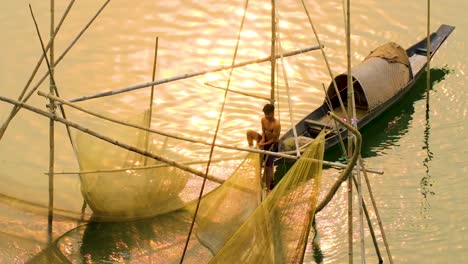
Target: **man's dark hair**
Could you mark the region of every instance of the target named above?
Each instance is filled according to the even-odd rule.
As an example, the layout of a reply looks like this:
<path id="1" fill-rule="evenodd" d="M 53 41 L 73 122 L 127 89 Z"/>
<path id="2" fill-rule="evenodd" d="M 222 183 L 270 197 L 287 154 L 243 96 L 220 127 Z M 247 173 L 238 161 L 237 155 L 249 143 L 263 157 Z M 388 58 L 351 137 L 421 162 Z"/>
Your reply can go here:
<path id="1" fill-rule="evenodd" d="M 275 108 L 273 104 L 266 104 L 263 108 L 263 112 L 266 114 L 268 114 L 273 113 Z"/>

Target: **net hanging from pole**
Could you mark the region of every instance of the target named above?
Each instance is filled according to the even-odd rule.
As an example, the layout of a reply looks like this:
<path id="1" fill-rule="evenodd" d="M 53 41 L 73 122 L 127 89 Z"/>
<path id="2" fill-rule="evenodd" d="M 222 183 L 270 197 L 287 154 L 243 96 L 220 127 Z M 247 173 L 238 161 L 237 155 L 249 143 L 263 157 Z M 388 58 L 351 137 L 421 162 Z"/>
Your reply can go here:
<path id="1" fill-rule="evenodd" d="M 262 203 L 261 200 L 261 165 L 259 153 L 249 153 L 222 184 L 210 182 L 210 187 L 202 199 L 194 229 L 194 236 L 189 243 L 184 263 L 270 263 L 301 263 L 320 190 L 322 163 L 315 160 L 323 160 L 324 144 L 324 135 L 320 134 Z M 202 178 L 182 170 L 165 165 L 157 168 L 100 173 L 88 173 L 80 175 L 83 195 L 93 210 L 93 222 L 69 231 L 54 242 L 49 249 L 38 255 L 35 260 L 58 254 L 60 258 L 75 261 L 80 256 L 96 260 L 115 260 L 115 252 L 121 252 L 122 246 L 127 253 L 120 256 L 122 261 L 152 261 L 158 263 L 179 263 L 193 214 Z M 123 168 L 142 164 L 146 157 L 79 133 L 76 137 L 80 170 Z M 161 136 L 150 135 L 150 152 L 168 156 L 180 162 L 194 161 L 174 151 L 173 142 Z M 118 140 L 144 148 L 148 136 L 146 132 L 118 126 L 109 129 Z M 143 124 L 148 114 L 135 117 Z M 160 162 L 148 158 L 148 166 Z M 128 219 L 141 219 L 135 221 L 128 221 Z M 99 222 L 103 220 L 116 222 Z"/>

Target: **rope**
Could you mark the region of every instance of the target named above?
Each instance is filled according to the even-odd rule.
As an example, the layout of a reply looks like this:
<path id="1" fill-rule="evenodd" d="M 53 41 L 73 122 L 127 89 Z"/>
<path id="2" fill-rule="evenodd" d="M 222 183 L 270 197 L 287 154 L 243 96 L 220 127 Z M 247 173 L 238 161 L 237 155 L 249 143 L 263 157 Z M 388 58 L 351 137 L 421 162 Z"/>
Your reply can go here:
<path id="1" fill-rule="evenodd" d="M 332 72 L 326 55 L 324 51 L 321 43 L 317 33 L 311 19 L 310 15 L 306 6 L 304 2 L 304 0 L 301 0 L 302 6 L 303 4 L 304 9 L 317 41 L 319 45 L 325 62 L 329 73 L 336 93 L 338 97 L 340 103 L 340 107 L 341 107 L 343 112 L 347 119 L 348 121 L 349 119 L 347 112 L 345 108 L 338 90 L 338 87 L 335 80 Z"/>
<path id="2" fill-rule="evenodd" d="M 277 35 L 278 33 L 278 39 L 277 37 L 279 49 L 283 74 L 284 75 L 284 79 L 287 92 L 288 103 L 289 111 L 289 116 L 290 122 L 292 127 L 295 140 L 296 150 L 296 154 L 299 158 L 301 156 L 299 148 L 298 138 L 297 134 L 296 127 L 294 124 L 292 115 L 293 115 L 291 99 L 290 98 L 290 92 L 287 75 L 285 67 L 284 62 L 283 54 L 281 44 L 281 39 L 280 34 L 278 29 Z"/>

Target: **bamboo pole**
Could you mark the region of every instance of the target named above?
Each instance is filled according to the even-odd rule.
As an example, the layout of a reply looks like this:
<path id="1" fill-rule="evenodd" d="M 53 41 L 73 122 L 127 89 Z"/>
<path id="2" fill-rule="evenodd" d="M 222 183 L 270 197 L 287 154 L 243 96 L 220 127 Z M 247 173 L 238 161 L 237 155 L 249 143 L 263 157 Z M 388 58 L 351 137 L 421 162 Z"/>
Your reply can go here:
<path id="1" fill-rule="evenodd" d="M 270 98 L 263 96 L 253 94 L 240 91 L 232 90 L 230 88 L 229 92 L 244 95 L 250 97 L 251 97 L 268 101 L 270 101 Z M 208 86 L 216 89 L 225 90 L 225 88 L 221 87 L 205 82 L 204 84 Z"/>
<path id="2" fill-rule="evenodd" d="M 54 143 L 55 139 L 55 135 L 54 122 L 52 117 L 49 122 L 49 157 L 48 198 L 48 224 L 47 237 L 48 243 L 52 243 L 53 214 L 54 202 L 54 171 L 55 149 Z M 50 73 L 50 79 L 49 88 L 51 93 L 53 93 L 55 89 L 55 83 L 53 69 L 50 65 L 47 59 L 47 56 L 40 32 L 32 8 L 30 4 L 29 5 L 30 11 L 35 27 L 38 38 L 45 58 L 47 63 L 48 69 Z M 54 58 L 54 45 L 53 41 L 54 35 L 54 4 L 53 0 L 51 0 L 50 5 L 51 17 L 50 30 L 50 58 L 53 62 Z M 49 99 L 49 103 L 48 107 L 50 115 L 55 115 L 55 104 L 53 99 Z"/>
<path id="3" fill-rule="evenodd" d="M 54 32 L 56 32 L 55 33 L 52 39 L 51 38 L 45 48 L 46 52 L 48 52 L 50 47 L 53 42 L 53 41 L 59 32 L 64 21 L 72 7 L 75 1 L 76 0 L 71 0 L 67 7 Z M 44 59 L 44 53 L 41 53 L 41 56 L 36 64 L 36 65 L 25 86 L 20 94 L 17 101 L 21 101 L 28 88 L 35 76 L 38 70 Z"/>
<path id="4" fill-rule="evenodd" d="M 361 149 L 361 145 L 362 139 L 360 134 L 358 130 L 352 126 L 347 123 L 343 122 L 340 117 L 336 116 L 333 112 L 329 112 L 330 116 L 348 129 L 356 136 L 356 139 L 354 151 L 345 169 L 339 176 L 336 182 L 332 186 L 327 194 L 317 207 L 316 209 L 316 213 L 320 212 L 331 200 L 340 186 L 345 181 L 352 171 L 360 153 Z"/>
<path id="5" fill-rule="evenodd" d="M 351 174 L 347 180 L 347 191 L 348 197 L 347 195 L 348 207 L 348 214 L 347 212 L 348 218 L 348 262 L 351 264 L 353 263 L 353 228 L 352 221 L 353 223 L 353 218 L 352 207 L 353 209 L 352 202 L 352 196 L 353 190 L 351 182 L 351 179 L 353 176 L 352 172 Z"/>
<path id="6" fill-rule="evenodd" d="M 51 130 L 50 131 L 50 148 L 49 179 L 49 215 L 50 229 L 51 233 L 50 239 L 52 239 L 53 212 L 54 204 L 54 174 L 55 148 L 55 130 L 54 123 L 53 119 L 50 119 L 49 122 Z M 50 88 L 49 91 L 52 95 L 56 88 L 54 77 L 54 68 L 53 68 L 55 58 L 54 57 L 54 40 L 55 36 L 54 27 L 54 22 L 55 10 L 54 12 L 55 5 L 54 0 L 51 0 L 50 4 L 51 8 L 51 14 L 50 37 L 50 63 L 52 67 L 50 67 L 50 73 L 49 84 Z M 49 104 L 50 113 L 54 115 L 55 113 L 55 104 L 53 100 L 54 99 L 50 99 Z M 43 45 L 41 39 L 41 47 Z M 49 240 L 49 244 L 50 242 L 53 240 Z M 39 37 L 40 35 L 38 30 Z"/>
<path id="7" fill-rule="evenodd" d="M 139 170 L 150 169 L 166 167 L 171 166 L 167 164 L 156 164 L 154 165 L 149 165 L 143 166 L 131 167 L 112 169 L 86 170 L 88 171 L 71 171 L 55 172 L 54 175 L 69 175 L 84 174 L 105 173 L 109 173 L 126 171 L 133 170 Z M 201 164 L 207 163 L 209 161 L 207 160 L 202 160 L 200 161 L 184 162 L 180 164 L 186 165 Z M 245 158 L 245 156 L 243 157 L 226 158 L 220 159 L 213 159 L 212 162 L 215 162 L 230 161 L 234 159 L 240 159 Z"/>
<path id="8" fill-rule="evenodd" d="M 71 102 L 77 102 L 82 101 L 109 96 L 149 87 L 153 85 L 157 86 L 158 85 L 175 81 L 185 79 L 202 75 L 215 72 L 226 70 L 233 68 L 237 68 L 252 64 L 260 63 L 265 62 L 270 60 L 270 55 L 268 57 L 250 61 L 239 63 L 232 65 L 222 66 L 217 68 L 195 72 L 176 76 L 156 81 L 132 86 L 115 90 L 99 93 L 94 95 L 86 96 L 81 97 L 69 100 Z M 285 57 L 293 56 L 299 54 L 319 49 L 319 46 L 311 46 L 311 47 L 286 53 Z M 276 55 L 276 59 L 280 58 Z"/>
<path id="9" fill-rule="evenodd" d="M 44 58 L 45 54 L 43 52 L 42 54 L 36 65 L 25 86 L 19 96 L 18 99 L 20 101 L 22 100 L 24 95 L 29 87 L 37 72 Z M 8 126 L 11 121 L 16 113 L 13 112 L 16 111 L 15 106 L 11 111 L 9 116 L 4 123 L 0 128 L 0 142 L 3 137 L 4 133 L 5 133 Z M 75 1 L 76 0 L 72 0 L 67 7 L 60 21 L 55 30 L 54 38 L 56 36 Z M 46 47 L 46 51 L 48 51 L 50 47 L 52 39 L 48 43 Z"/>
<path id="10" fill-rule="evenodd" d="M 335 125 L 334 128 L 339 138 L 339 140 L 343 155 L 346 156 L 346 149 L 344 143 L 344 141 L 339 130 L 338 124 L 337 121 L 334 120 Z M 333 111 L 332 103 L 329 97 L 326 89 L 324 84 L 322 82 L 322 86 L 325 94 L 326 101 L 330 110 L 330 111 L 334 112 Z"/>
<path id="11" fill-rule="evenodd" d="M 206 145 L 211 145 L 211 143 L 186 137 L 184 137 L 169 133 L 152 129 L 134 124 L 128 123 L 104 116 L 90 111 L 62 99 L 52 95 L 43 93 L 39 90 L 38 95 L 43 96 L 47 98 L 51 97 L 56 101 L 69 106 L 86 113 L 103 119 L 112 122 L 130 127 L 136 128 L 144 131 L 148 131 L 154 133 L 169 137 L 194 143 Z M 299 158 L 297 156 L 281 153 L 268 151 L 252 148 L 247 148 L 222 144 L 215 144 L 216 147 L 235 150 L 269 155 L 284 158 L 296 160 Z M 346 168 L 347 165 L 335 162 L 325 161 L 321 161 L 325 165 L 334 167 L 339 168 Z M 368 171 L 372 173 L 383 174 L 383 171 L 369 169 Z M 7 99 L 10 103 L 12 99 L 5 98 L 0 96 L 0 100 L 7 101 Z"/>
<path id="12" fill-rule="evenodd" d="M 211 162 L 214 151 L 215 145 L 223 114 L 229 90 L 231 79 L 234 68 L 235 67 L 231 67 L 227 81 L 226 89 L 224 95 L 223 100 L 220 111 L 218 116 L 217 123 L 210 150 L 208 163 L 206 167 L 205 176 L 202 185 L 200 189 L 199 195 L 195 209 L 193 218 L 190 227 L 180 262 L 182 264 L 186 253 L 193 230 L 194 225 L 197 217 L 200 206 L 201 200 L 206 184 L 206 178 L 209 172 Z M 244 24 L 247 12 L 249 0 L 245 0 L 244 13 L 240 25 L 237 37 L 237 41 L 232 60 L 232 65 L 234 65 L 236 59 L 240 41 L 241 34 Z"/>
<path id="13" fill-rule="evenodd" d="M 148 125 L 147 123 L 148 128 L 151 128 L 152 117 L 152 113 L 154 96 L 154 84 L 151 88 L 150 101 L 149 106 L 149 110 Z M 153 65 L 152 78 L 153 83 L 155 79 L 155 78 L 158 49 L 158 38 L 157 36 L 155 40 L 154 57 Z M 146 133 L 146 149 L 144 150 L 148 151 L 149 147 L 150 136 L 149 133 Z M 147 163 L 147 159 L 145 156 L 144 164 L 146 167 Z"/>
<path id="14" fill-rule="evenodd" d="M 346 9 L 345 25 L 346 31 L 346 38 L 347 60 L 347 97 L 348 113 L 353 113 L 353 91 L 351 71 L 350 48 L 350 0 L 346 0 L 346 8 L 343 6 L 344 9 Z M 348 195 L 347 199 L 348 203 L 348 262 L 351 264 L 353 263 L 353 216 L 352 207 L 353 209 L 352 201 L 353 197 L 352 178 L 355 176 L 351 173 L 352 176 L 348 178 L 347 186 L 348 190 Z M 348 130 L 348 159 L 353 151 L 353 140 L 351 140 L 351 134 Z M 348 117 L 347 121 L 351 126 L 353 122 Z"/>
<path id="15" fill-rule="evenodd" d="M 367 209 L 366 203 L 362 199 L 362 207 L 365 214 L 366 219 L 368 227 L 369 227 L 369 231 L 371 235 L 376 252 L 377 256 L 379 260 L 379 263 L 383 263 L 383 261 L 378 244 L 375 234 L 374 229 L 371 222 L 369 213 Z M 357 183 L 358 185 L 356 177 L 353 177 L 354 186 L 357 188 L 358 188 Z M 359 157 L 359 162 L 361 161 L 361 157 Z"/>
<path id="16" fill-rule="evenodd" d="M 389 260 L 390 264 L 393 264 L 393 259 L 390 250 L 387 240 L 384 230 L 380 215 L 375 201 L 370 183 L 368 176 L 365 170 L 363 172 L 366 183 L 371 200 L 380 229 L 381 233 Z M 363 169 L 365 168 L 364 164 L 362 159 L 361 158 L 360 162 Z"/>
<path id="17" fill-rule="evenodd" d="M 50 143 L 49 176 L 49 192 L 48 225 L 49 234 L 48 238 L 49 244 L 52 238 L 53 216 L 54 206 L 53 208 L 54 200 L 54 168 L 55 152 L 54 139 L 55 135 L 54 122 L 51 118 L 49 125 L 50 135 Z M 43 53 L 43 58 L 45 58 L 46 63 L 50 78 L 50 92 L 58 94 L 58 89 L 54 77 L 54 68 L 50 65 L 54 65 L 54 41 L 56 32 L 54 32 L 54 6 L 53 0 L 51 0 L 51 35 L 49 43 L 50 51 L 50 64 L 47 58 L 47 52 L 41 37 L 31 6 L 30 7 L 31 14 L 34 22 Z M 55 115 L 55 103 L 53 99 L 49 97 L 49 105 L 48 105 L 51 114 Z M 74 151 L 76 152 L 76 149 L 72 139 L 71 134 L 70 128 L 66 126 L 67 133 L 71 144 Z M 66 115 L 62 105 L 60 108 L 63 118 L 66 119 Z M 86 208 L 86 203 L 84 200 L 82 208 Z M 82 219 L 85 217 L 82 215 Z M 84 212 L 84 209 L 81 210 Z"/>
<path id="18" fill-rule="evenodd" d="M 64 57 L 68 52 L 80 38 L 89 27 L 92 23 L 107 5 L 110 1 L 111 0 L 107 0 L 103 5 L 97 12 L 95 15 L 82 30 L 56 61 L 54 67 L 59 64 L 59 63 Z M 14 107 L 0 129 L 0 142 L 9 124 L 16 114 L 20 111 L 21 107 L 16 106 L 18 107 Z M 47 71 L 34 87 L 29 92 L 25 97 L 17 101 L 27 102 L 27 101 L 31 96 L 39 87 L 48 76 L 49 72 Z"/>
<path id="19" fill-rule="evenodd" d="M 375 237 L 375 233 L 371 223 L 369 214 L 366 206 L 364 200 L 362 200 L 362 204 L 365 214 L 369 228 L 373 241 L 379 261 L 379 263 L 382 263 L 382 259 L 380 251 Z M 336 121 L 335 122 L 335 129 L 340 137 L 340 142 L 342 147 L 342 151 L 345 155 L 346 154 L 346 150 L 343 141 L 340 134 L 338 130 L 338 125 Z M 322 82 L 323 89 L 325 93 L 326 101 L 329 106 L 330 110 L 332 108 L 331 106 L 331 102 L 326 91 L 324 84 Z M 353 177 L 354 182 L 357 189 L 357 180 Z M 359 160 L 362 165 L 362 157 L 359 157 Z M 361 166 L 362 170 L 366 170 L 366 169 L 363 165 Z"/>
<path id="20" fill-rule="evenodd" d="M 311 26 L 319 46 L 323 57 L 325 62 L 330 76 L 336 93 L 340 103 L 340 107 L 341 107 L 343 113 L 346 117 L 348 120 L 348 114 L 345 108 L 344 109 L 344 104 L 341 98 L 334 76 L 332 72 L 326 55 L 317 33 L 314 25 L 311 19 L 311 17 L 306 6 L 304 2 L 304 0 L 300 0 L 304 8 L 310 24 Z"/>
<path id="21" fill-rule="evenodd" d="M 155 79 L 156 69 L 158 53 L 158 43 L 159 37 L 156 37 L 155 41 L 154 56 L 153 68 L 152 75 L 152 80 L 154 83 Z M 153 84 L 151 88 L 150 103 L 150 111 L 149 120 L 151 120 L 152 116 L 152 111 L 154 96 L 154 86 Z M 150 128 L 151 121 L 149 121 L 148 127 Z"/>
<path id="22" fill-rule="evenodd" d="M 356 111 L 355 102 L 355 98 L 352 73 L 351 68 L 351 42 L 350 38 L 351 28 L 351 0 L 347 0 L 347 21 L 346 25 L 347 53 L 347 68 L 348 72 L 347 76 L 348 96 L 348 113 L 351 112 L 353 117 L 349 121 L 352 126 L 357 127 Z M 357 187 L 358 197 L 359 225 L 360 243 L 361 263 L 365 264 L 366 262 L 364 234 L 363 205 L 364 203 L 362 195 L 362 191 L 361 178 L 359 167 L 359 162 L 356 164 L 357 168 Z M 352 148 L 352 143 L 353 142 L 349 141 L 349 147 Z M 349 183 L 352 189 L 352 183 L 350 178 Z"/>
<path id="23" fill-rule="evenodd" d="M 288 81 L 286 70 L 284 65 L 284 59 L 282 55 L 281 37 L 278 34 L 278 44 L 279 42 L 278 48 L 280 52 L 281 60 L 281 64 L 286 88 L 287 92 L 288 103 L 289 113 L 289 117 L 295 141 L 296 151 L 296 156 L 300 157 L 301 156 L 300 151 L 298 140 L 298 136 L 295 124 L 293 120 L 293 116 L 292 105 L 289 86 Z"/>
<path id="24" fill-rule="evenodd" d="M 201 177 L 205 177 L 205 173 L 199 171 L 185 165 L 179 163 L 171 159 L 166 158 L 159 155 L 153 154 L 146 151 L 124 143 L 120 142 L 109 137 L 93 131 L 89 129 L 78 124 L 55 115 L 54 115 L 22 102 L 0 96 L 0 101 L 2 101 L 19 106 L 36 113 L 46 117 L 51 118 L 55 121 L 59 122 L 74 128 L 92 136 L 96 137 L 107 142 L 141 155 L 146 156 L 165 163 L 180 169 Z M 222 183 L 223 180 L 213 176 L 209 175 L 206 178 L 218 183 Z"/>
<path id="25" fill-rule="evenodd" d="M 54 198 L 54 174 L 55 148 L 54 144 L 55 140 L 55 132 L 54 123 L 53 119 L 49 119 L 49 134 L 50 136 L 49 141 L 50 145 L 49 152 L 50 155 L 49 160 L 49 197 L 48 220 L 48 225 L 49 231 L 48 242 L 51 243 L 52 239 L 53 218 Z M 50 3 L 51 12 L 50 33 L 50 61 L 53 66 L 54 60 L 54 19 L 54 5 L 55 7 L 54 0 L 51 0 Z M 52 67 L 48 67 L 50 72 L 49 85 L 49 91 L 52 95 L 55 90 L 54 70 L 52 65 Z M 42 48 L 44 53 L 46 53 L 40 34 L 37 24 L 32 11 L 31 5 L 29 5 L 30 9 L 36 28 Z M 52 115 L 55 115 L 55 104 L 52 98 L 49 101 L 49 110 Z"/>
<path id="26" fill-rule="evenodd" d="M 431 49 L 430 30 L 430 0 L 427 0 L 427 42 L 426 46 L 427 46 L 426 50 L 427 60 L 427 64 L 426 93 L 426 108 L 430 107 L 429 106 L 430 86 L 430 69 L 431 53 Z"/>
<path id="27" fill-rule="evenodd" d="M 275 0 L 271 0 L 271 53 L 271 76 L 270 80 L 271 84 L 270 103 L 273 104 L 275 100 L 275 75 L 276 61 L 275 57 L 276 53 L 275 47 L 276 43 L 276 2 Z"/>

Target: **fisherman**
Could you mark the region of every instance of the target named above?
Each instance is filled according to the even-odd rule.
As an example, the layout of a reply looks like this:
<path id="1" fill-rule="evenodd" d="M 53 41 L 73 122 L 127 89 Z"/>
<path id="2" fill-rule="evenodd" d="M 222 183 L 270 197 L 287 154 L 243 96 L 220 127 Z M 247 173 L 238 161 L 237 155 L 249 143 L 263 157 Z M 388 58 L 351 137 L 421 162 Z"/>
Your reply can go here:
<path id="1" fill-rule="evenodd" d="M 262 135 L 256 131 L 252 130 L 247 130 L 246 134 L 249 147 L 254 147 L 254 141 L 256 141 L 256 147 L 267 151 L 278 152 L 278 144 L 281 127 L 279 120 L 275 118 L 274 113 L 275 108 L 273 104 L 266 104 L 263 108 L 264 115 L 261 119 Z M 276 156 L 266 155 L 263 160 L 265 161 L 265 184 L 270 191 L 273 187 L 272 183 L 273 173 L 273 163 Z"/>

